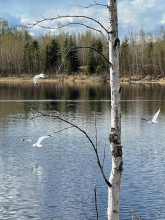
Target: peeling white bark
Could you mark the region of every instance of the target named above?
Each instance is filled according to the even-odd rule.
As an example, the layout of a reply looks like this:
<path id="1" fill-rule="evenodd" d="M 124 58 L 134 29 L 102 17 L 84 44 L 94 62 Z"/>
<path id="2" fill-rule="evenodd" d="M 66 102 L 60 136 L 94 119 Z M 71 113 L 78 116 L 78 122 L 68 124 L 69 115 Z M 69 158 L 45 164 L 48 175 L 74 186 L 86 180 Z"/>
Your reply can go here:
<path id="1" fill-rule="evenodd" d="M 110 147 L 112 155 L 112 168 L 110 176 L 109 181 L 112 185 L 112 187 L 108 187 L 108 211 L 107 209 L 108 220 L 119 220 L 119 206 L 120 188 L 121 178 L 123 166 L 122 156 L 121 137 L 121 118 L 120 95 L 120 86 L 119 63 L 119 46 L 120 42 L 118 36 L 118 30 L 117 7 L 117 0 L 108 0 L 109 18 L 109 61 L 113 64 L 110 68 L 110 75 L 111 97 L 111 131 L 109 139 L 110 141 Z"/>

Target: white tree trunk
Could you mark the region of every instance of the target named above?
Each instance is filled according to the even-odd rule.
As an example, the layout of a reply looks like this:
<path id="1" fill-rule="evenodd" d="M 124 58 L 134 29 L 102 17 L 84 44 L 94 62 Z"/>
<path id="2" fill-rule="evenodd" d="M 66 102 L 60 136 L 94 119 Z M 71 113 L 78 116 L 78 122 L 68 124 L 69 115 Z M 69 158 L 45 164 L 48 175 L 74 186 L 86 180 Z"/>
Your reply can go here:
<path id="1" fill-rule="evenodd" d="M 112 168 L 110 176 L 109 181 L 112 185 L 111 187 L 108 187 L 108 211 L 107 209 L 108 220 L 119 220 L 119 206 L 120 188 L 121 178 L 123 167 L 122 155 L 121 138 L 121 117 L 120 94 L 121 91 L 120 86 L 119 63 L 119 46 L 120 42 L 118 36 L 118 30 L 117 7 L 117 0 L 108 0 L 109 18 L 109 60 L 112 64 L 110 68 L 110 75 L 111 97 L 111 132 L 109 137 L 110 143 L 110 147 L 112 155 Z"/>

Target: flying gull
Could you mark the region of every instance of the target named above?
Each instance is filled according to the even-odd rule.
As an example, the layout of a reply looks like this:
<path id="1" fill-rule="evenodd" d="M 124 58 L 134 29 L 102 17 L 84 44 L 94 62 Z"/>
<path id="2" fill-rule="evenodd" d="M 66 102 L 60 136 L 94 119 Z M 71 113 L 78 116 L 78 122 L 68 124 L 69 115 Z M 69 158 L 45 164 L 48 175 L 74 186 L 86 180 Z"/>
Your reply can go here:
<path id="1" fill-rule="evenodd" d="M 41 147 L 42 146 L 41 143 L 44 139 L 54 136 L 52 135 L 49 135 L 45 136 L 41 136 L 35 144 L 32 145 L 35 147 Z"/>
<path id="2" fill-rule="evenodd" d="M 33 78 L 34 86 L 36 85 L 38 79 L 41 78 L 45 78 L 47 76 L 42 73 L 38 75 L 37 75 Z"/>
<path id="3" fill-rule="evenodd" d="M 35 147 L 41 147 L 42 146 L 41 143 L 44 139 L 54 136 L 52 135 L 49 135 L 45 136 L 41 136 L 35 144 L 32 145 Z M 23 141 L 28 142 L 33 142 L 29 139 L 23 139 Z"/>
<path id="4" fill-rule="evenodd" d="M 158 123 L 157 118 L 160 112 L 160 108 L 153 117 L 153 119 L 151 121 L 143 118 L 140 119 L 148 121 L 150 123 L 157 123 L 157 121 Z"/>

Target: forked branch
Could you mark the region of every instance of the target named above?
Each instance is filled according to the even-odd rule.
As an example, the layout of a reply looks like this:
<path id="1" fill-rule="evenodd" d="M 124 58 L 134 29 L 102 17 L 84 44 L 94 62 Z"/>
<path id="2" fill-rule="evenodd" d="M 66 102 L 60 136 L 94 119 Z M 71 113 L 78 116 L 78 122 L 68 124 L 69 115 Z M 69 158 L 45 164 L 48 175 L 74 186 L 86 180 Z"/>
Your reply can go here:
<path id="1" fill-rule="evenodd" d="M 39 25 L 44 28 L 51 28 L 41 24 L 44 22 L 47 21 L 53 21 L 64 18 L 84 18 L 88 20 L 91 20 L 98 24 L 107 34 L 109 33 L 107 29 L 97 20 L 91 17 L 86 16 L 82 15 L 61 15 L 63 16 L 58 15 L 57 17 L 49 18 L 45 18 L 42 14 L 41 17 L 44 18 L 33 23 L 27 24 L 29 25 L 28 28 L 31 28 L 35 26 L 39 26 Z"/>

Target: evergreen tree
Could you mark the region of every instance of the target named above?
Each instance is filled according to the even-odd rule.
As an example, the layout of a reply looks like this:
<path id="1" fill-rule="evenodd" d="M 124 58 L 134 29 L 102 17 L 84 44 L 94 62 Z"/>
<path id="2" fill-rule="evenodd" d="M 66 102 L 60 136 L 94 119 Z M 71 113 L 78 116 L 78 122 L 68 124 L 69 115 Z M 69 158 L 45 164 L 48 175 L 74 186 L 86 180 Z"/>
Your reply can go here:
<path id="1" fill-rule="evenodd" d="M 31 73 L 32 73 L 32 60 L 31 49 L 30 44 L 31 43 L 27 42 L 24 47 L 24 60 L 23 58 L 24 62 L 24 69 L 23 67 L 24 71 L 24 72 Z"/>
<path id="2" fill-rule="evenodd" d="M 97 72 L 96 71 L 96 59 L 94 55 L 94 50 L 93 49 L 89 49 L 88 55 L 87 58 L 87 73 L 90 74 Z"/>
<path id="3" fill-rule="evenodd" d="M 100 74 L 103 70 L 105 67 L 105 62 L 101 55 L 98 53 L 102 53 L 103 51 L 103 44 L 100 39 L 93 39 L 93 41 L 91 45 L 91 49 L 90 48 L 88 53 L 87 60 L 87 70 L 88 74 L 92 74 L 95 73 Z M 97 52 L 94 50 L 95 48 L 98 52 Z M 92 48 L 94 48 L 93 50 Z"/>
<path id="4" fill-rule="evenodd" d="M 97 41 L 96 39 L 96 48 L 98 52 L 99 52 L 98 54 L 97 52 L 95 52 L 96 54 L 96 60 L 97 64 L 96 73 L 99 74 L 102 72 L 103 72 L 103 71 L 106 67 L 105 60 L 99 53 L 102 53 L 103 53 L 103 44 L 101 40 L 100 41 L 100 37 Z"/>
<path id="5" fill-rule="evenodd" d="M 46 46 L 44 53 L 45 57 L 44 55 L 44 62 L 43 67 L 44 65 L 44 71 L 51 73 L 50 72 L 51 67 L 50 60 L 51 48 L 49 44 L 47 45 Z"/>
<path id="6" fill-rule="evenodd" d="M 55 73 L 58 69 L 59 64 L 60 66 L 61 60 L 61 56 L 60 47 L 59 43 L 57 39 L 53 39 L 50 44 L 47 44 L 45 50 L 45 60 L 44 64 L 45 62 L 44 68 L 45 66 L 45 71 L 48 71 L 50 73 Z"/>
<path id="7" fill-rule="evenodd" d="M 65 41 L 64 45 L 66 49 L 65 50 L 67 55 L 66 58 L 65 72 L 69 75 L 73 72 L 74 72 L 78 71 L 80 64 L 77 51 L 76 49 L 71 49 L 77 46 L 76 45 L 75 39 L 74 41 L 71 35 L 69 38 L 69 39 L 68 41 L 68 37 L 67 35 Z"/>
<path id="8" fill-rule="evenodd" d="M 0 18 L 0 35 L 4 35 L 8 33 L 9 33 L 10 29 L 8 25 L 8 21 L 2 18 Z"/>
<path id="9" fill-rule="evenodd" d="M 130 61 L 130 53 L 129 42 L 128 37 L 125 37 L 120 47 L 119 56 L 120 65 L 120 69 L 121 73 L 124 73 L 124 75 L 129 75 Z"/>
<path id="10" fill-rule="evenodd" d="M 39 43 L 35 40 L 34 40 L 31 45 L 32 55 L 32 60 L 33 58 L 32 62 L 33 66 L 33 70 L 32 71 L 36 73 L 38 73 L 40 70 L 40 58 Z"/>
<path id="11" fill-rule="evenodd" d="M 40 71 L 40 57 L 39 48 L 39 44 L 35 39 L 34 41 L 30 43 L 31 42 L 27 42 L 24 47 L 24 72 L 36 73 Z"/>

